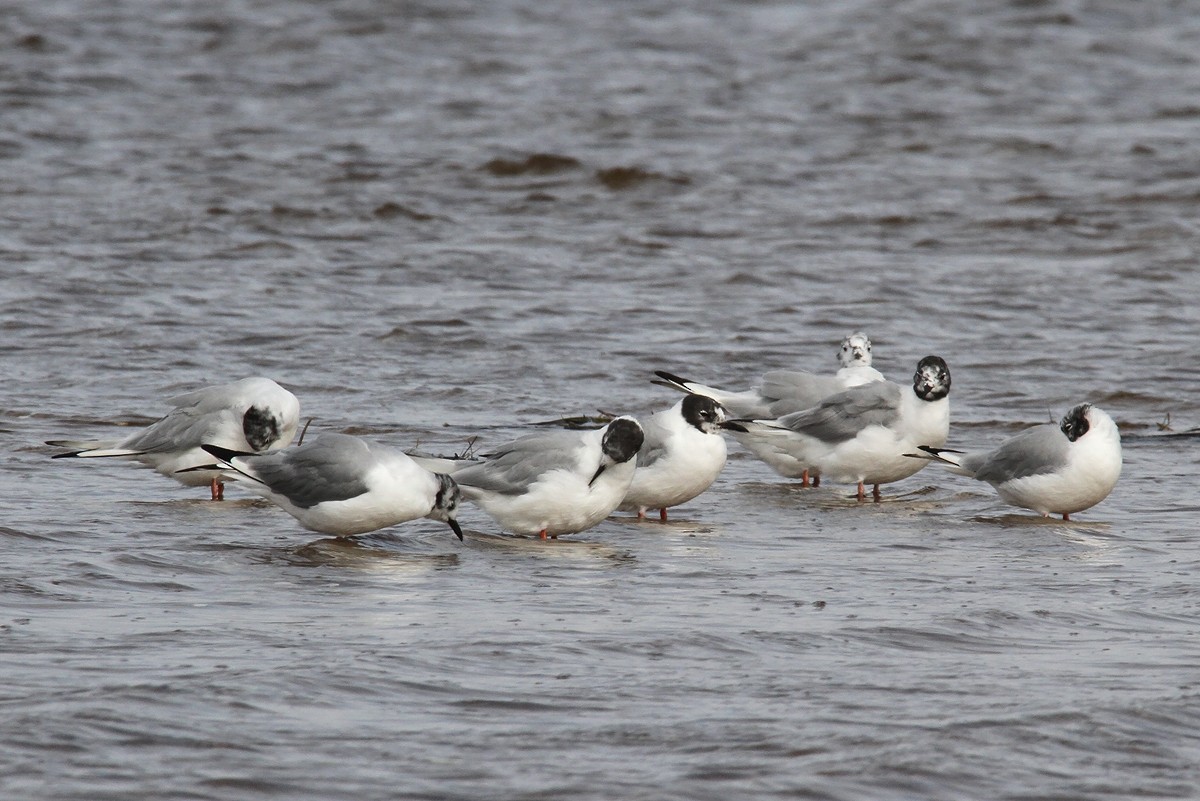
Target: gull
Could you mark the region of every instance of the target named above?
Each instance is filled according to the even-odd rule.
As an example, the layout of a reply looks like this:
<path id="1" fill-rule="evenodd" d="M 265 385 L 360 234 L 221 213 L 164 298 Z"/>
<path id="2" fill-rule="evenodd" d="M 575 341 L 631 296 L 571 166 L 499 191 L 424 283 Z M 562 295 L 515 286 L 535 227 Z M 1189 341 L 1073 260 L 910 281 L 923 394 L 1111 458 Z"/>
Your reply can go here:
<path id="1" fill-rule="evenodd" d="M 310 530 L 342 537 L 350 537 L 423 517 L 447 523 L 461 541 L 464 535 L 455 517 L 460 494 L 454 478 L 423 469 L 402 451 L 345 434 L 325 433 L 299 447 L 259 454 L 245 453 L 205 443 L 202 448 L 220 461 L 221 467 L 242 479 L 248 488 L 276 504 Z"/>
<path id="2" fill-rule="evenodd" d="M 1107 497 L 1115 486 L 1122 468 L 1122 457 L 1119 431 L 1111 417 L 1095 405 L 1084 403 L 1071 408 L 1058 425 L 1051 423 L 1033 426 L 1004 441 L 993 450 L 961 452 L 923 444 L 919 449 L 924 453 L 908 455 L 944 464 L 953 472 L 991 484 L 1003 500 L 1010 504 L 1035 511 L 1043 515 L 1061 514 L 1063 520 L 1070 520 L 1071 514 L 1088 509 Z"/>
<path id="3" fill-rule="evenodd" d="M 643 427 L 632 417 L 620 416 L 601 429 L 581 431 L 559 431 L 526 436 L 501 446 L 478 461 L 417 458 L 417 463 L 450 473 L 459 484 L 463 497 L 480 507 L 504 528 L 518 534 L 555 538 L 587 529 L 604 520 L 622 502 L 634 476 L 637 455 L 644 441 Z"/>
<path id="4" fill-rule="evenodd" d="M 748 449 L 782 475 L 795 478 L 811 466 L 830 480 L 857 484 L 859 501 L 864 499 L 864 484 L 874 484 L 873 498 L 880 500 L 879 485 L 894 482 L 916 473 L 926 463 L 905 456 L 922 445 L 941 446 L 948 436 L 950 372 L 943 358 L 930 355 L 918 362 L 911 389 L 888 381 L 866 383 L 827 397 L 814 407 L 770 420 L 730 420 L 723 424 Z"/>
<path id="5" fill-rule="evenodd" d="M 778 417 L 784 414 L 812 407 L 828 396 L 857 385 L 885 380 L 883 375 L 872 366 L 871 342 L 864 332 L 857 332 L 843 339 L 838 355 L 840 367 L 836 374 L 829 376 L 800 371 L 778 370 L 765 373 L 755 388 L 738 392 L 723 390 L 696 382 L 662 371 L 655 371 L 661 380 L 654 382 L 680 391 L 708 396 L 722 404 L 736 418 L 756 419 Z"/>
<path id="6" fill-rule="evenodd" d="M 719 402 L 705 396 L 690 394 L 670 408 L 656 413 L 643 421 L 645 440 L 638 454 L 637 465 L 631 485 L 618 509 L 625 511 L 636 511 L 639 518 L 643 518 L 647 509 L 658 508 L 662 522 L 668 519 L 667 509 L 693 499 L 710 487 L 724 467 L 727 451 L 720 425 L 728 417 Z"/>
<path id="7" fill-rule="evenodd" d="M 287 446 L 295 436 L 299 420 L 299 402 L 293 394 L 266 377 L 251 377 L 227 384 L 207 387 L 170 399 L 173 410 L 151 425 L 120 440 L 100 441 L 50 440 L 46 444 L 73 449 L 67 453 L 56 454 L 53 458 L 114 458 L 137 461 L 188 486 L 209 486 L 213 500 L 223 499 L 224 487 L 219 470 L 198 470 L 194 468 L 212 464 L 211 457 L 200 448 L 204 442 L 239 451 L 260 452 Z"/>
<path id="8" fill-rule="evenodd" d="M 753 389 L 735 392 L 723 390 L 701 384 L 664 371 L 655 371 L 660 380 L 652 382 L 679 390 L 708 396 L 720 402 L 733 417 L 744 419 L 769 419 L 813 407 L 825 398 L 854 386 L 885 380 L 884 376 L 872 366 L 872 345 L 865 333 L 857 332 L 843 339 L 837 358 L 841 366 L 835 375 L 827 376 L 801 371 L 778 370 L 765 373 Z M 804 469 L 799 475 L 803 486 L 808 486 L 810 469 Z M 820 477 L 813 476 L 813 486 L 819 486 Z"/>

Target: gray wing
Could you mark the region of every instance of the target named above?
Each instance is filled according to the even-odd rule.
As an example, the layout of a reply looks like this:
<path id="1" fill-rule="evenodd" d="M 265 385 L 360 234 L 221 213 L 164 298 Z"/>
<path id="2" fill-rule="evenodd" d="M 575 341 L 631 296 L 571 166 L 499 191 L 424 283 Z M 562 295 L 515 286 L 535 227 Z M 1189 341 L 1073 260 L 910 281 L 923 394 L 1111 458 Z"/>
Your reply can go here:
<path id="1" fill-rule="evenodd" d="M 892 382 L 873 382 L 848 389 L 828 397 L 812 408 L 786 415 L 778 419 L 777 424 L 796 432 L 810 436 L 827 443 L 837 443 L 852 439 L 864 429 L 872 425 L 890 426 L 898 420 L 901 398 L 901 388 Z"/>
<path id="2" fill-rule="evenodd" d="M 1055 424 L 1044 424 L 1029 428 L 1006 441 L 993 451 L 967 454 L 963 460 L 963 467 L 973 472 L 976 479 L 997 485 L 1015 479 L 1056 471 L 1066 463 L 1069 452 L 1069 441 Z"/>
<path id="3" fill-rule="evenodd" d="M 195 447 L 208 440 L 210 434 L 218 425 L 218 415 L 224 414 L 232 424 L 234 417 L 233 412 L 226 410 L 220 413 L 199 413 L 190 407 L 178 408 L 140 432 L 136 432 L 119 443 L 119 447 L 126 448 L 139 453 L 160 453 Z"/>
<path id="4" fill-rule="evenodd" d="M 257 456 L 242 457 L 236 460 L 239 465 L 246 464 L 247 471 L 274 492 L 285 497 L 298 508 L 309 508 L 323 502 L 345 500 L 356 497 L 368 491 L 364 475 L 379 460 L 364 441 L 352 436 L 325 432 L 312 442 L 299 447 Z"/>
<path id="5" fill-rule="evenodd" d="M 243 420 L 245 409 L 253 398 L 252 390 L 261 389 L 261 383 L 275 384 L 267 379 L 251 378 L 230 384 L 205 387 L 173 398 L 168 401 L 174 408 L 165 416 L 142 431 L 132 435 L 121 442 L 121 446 L 143 453 L 169 452 L 220 439 L 222 445 L 240 447 L 240 442 L 225 442 L 218 432 L 242 432 L 247 421 Z M 256 450 L 262 450 L 270 441 L 259 439 L 260 446 L 255 448 L 255 443 L 248 435 L 245 440 Z M 260 414 L 255 424 L 260 426 L 265 423 Z"/>
<path id="6" fill-rule="evenodd" d="M 484 461 L 461 468 L 454 473 L 454 478 L 460 485 L 497 493 L 517 495 L 522 494 L 544 473 L 555 469 L 578 470 L 581 442 L 579 432 L 560 431 L 526 436 L 502 446 L 485 457 Z"/>
<path id="7" fill-rule="evenodd" d="M 827 397 L 841 390 L 842 387 L 836 378 L 821 376 L 801 371 L 778 370 L 765 373 L 762 378 L 759 391 L 775 413 L 776 404 L 781 401 L 788 407 L 787 411 L 794 411 L 811 408 Z M 780 410 L 777 415 L 786 413 Z"/>
<path id="8" fill-rule="evenodd" d="M 642 468 L 647 467 L 665 456 L 667 452 L 666 441 L 670 433 L 657 418 L 657 414 L 644 419 L 642 423 L 644 435 L 643 443 L 637 454 L 637 467 Z"/>

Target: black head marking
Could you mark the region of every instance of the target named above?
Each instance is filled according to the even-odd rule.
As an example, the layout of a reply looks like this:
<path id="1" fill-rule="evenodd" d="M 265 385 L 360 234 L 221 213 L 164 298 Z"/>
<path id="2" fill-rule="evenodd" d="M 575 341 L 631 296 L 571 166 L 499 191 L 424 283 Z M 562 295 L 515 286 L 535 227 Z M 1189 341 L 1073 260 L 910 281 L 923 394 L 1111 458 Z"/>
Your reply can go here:
<path id="1" fill-rule="evenodd" d="M 1090 425 L 1087 415 L 1092 405 L 1085 403 L 1077 406 L 1070 410 L 1063 418 L 1059 426 L 1070 442 L 1075 442 L 1089 431 Z"/>
<path id="2" fill-rule="evenodd" d="M 456 513 L 461 496 L 460 488 L 453 478 L 446 474 L 435 474 L 439 481 L 439 488 L 436 494 L 431 516 L 446 521 L 461 542 L 463 539 L 463 533 L 456 519 Z"/>
<path id="3" fill-rule="evenodd" d="M 251 406 L 243 416 L 243 433 L 247 442 L 254 451 L 263 451 L 280 438 L 280 426 L 279 421 L 269 409 L 255 406 Z"/>
<path id="4" fill-rule="evenodd" d="M 634 420 L 630 418 L 618 418 L 609 424 L 602 439 L 601 446 L 604 453 L 616 463 L 623 463 L 634 457 L 642 446 L 644 439 L 644 433 L 640 425 Z"/>
<path id="5" fill-rule="evenodd" d="M 717 401 L 705 396 L 690 394 L 683 399 L 681 411 L 682 415 L 687 423 L 704 433 L 715 433 L 719 430 L 720 424 L 727 418 L 724 409 Z"/>
<path id="6" fill-rule="evenodd" d="M 948 366 L 941 357 L 931 355 L 922 359 L 918 364 L 913 380 L 913 388 L 916 395 L 925 401 L 936 401 L 948 396 L 951 384 L 951 378 Z"/>

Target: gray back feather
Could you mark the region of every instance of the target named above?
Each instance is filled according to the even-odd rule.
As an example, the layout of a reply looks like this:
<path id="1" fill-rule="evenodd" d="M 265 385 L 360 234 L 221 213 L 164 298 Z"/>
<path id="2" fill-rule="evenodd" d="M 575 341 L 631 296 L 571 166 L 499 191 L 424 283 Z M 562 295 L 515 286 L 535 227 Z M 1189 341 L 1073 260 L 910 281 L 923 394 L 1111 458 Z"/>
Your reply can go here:
<path id="1" fill-rule="evenodd" d="M 828 443 L 838 443 L 852 439 L 861 431 L 871 425 L 891 426 L 898 420 L 902 388 L 891 382 L 873 382 L 848 389 L 828 397 L 813 408 L 786 415 L 778 420 L 779 424 L 798 433 L 802 433 Z"/>
<path id="2" fill-rule="evenodd" d="M 1007 440 L 992 452 L 969 453 L 963 460 L 963 467 L 973 472 L 976 479 L 995 484 L 1015 479 L 1051 472 L 1065 464 L 1069 450 L 1069 441 L 1056 424 L 1044 424 L 1029 428 Z"/>
<path id="3" fill-rule="evenodd" d="M 816 375 L 800 371 L 777 370 L 765 373 L 762 377 L 759 389 L 760 394 L 772 407 L 773 412 L 780 406 L 787 406 L 787 412 L 810 408 L 825 398 L 839 391 L 840 387 L 836 378 Z"/>
<path id="4" fill-rule="evenodd" d="M 175 410 L 143 430 L 123 440 L 119 446 L 142 453 L 157 453 L 177 450 L 182 446 L 197 447 L 215 427 L 212 416 L 200 413 L 190 408 L 181 408 Z M 233 413 L 228 412 L 228 420 L 233 421 Z"/>
<path id="5" fill-rule="evenodd" d="M 345 500 L 356 497 L 368 491 L 363 475 L 374 461 L 366 442 L 355 437 L 333 433 L 323 433 L 313 441 L 297 448 L 287 449 L 264 455 L 245 458 L 246 464 L 262 482 L 274 492 L 285 497 L 297 507 L 308 508 L 324 502 Z"/>
<path id="6" fill-rule="evenodd" d="M 671 433 L 665 425 L 658 419 L 660 414 L 671 414 L 674 409 L 668 409 L 645 418 L 641 423 L 644 434 L 643 443 L 637 454 L 637 467 L 647 467 L 667 454 L 666 441 Z"/>
<path id="7" fill-rule="evenodd" d="M 558 431 L 526 436 L 502 446 L 485 457 L 484 461 L 466 466 L 454 472 L 454 477 L 461 487 L 514 495 L 523 494 L 543 473 L 558 469 L 577 470 L 582 441 L 579 432 Z"/>

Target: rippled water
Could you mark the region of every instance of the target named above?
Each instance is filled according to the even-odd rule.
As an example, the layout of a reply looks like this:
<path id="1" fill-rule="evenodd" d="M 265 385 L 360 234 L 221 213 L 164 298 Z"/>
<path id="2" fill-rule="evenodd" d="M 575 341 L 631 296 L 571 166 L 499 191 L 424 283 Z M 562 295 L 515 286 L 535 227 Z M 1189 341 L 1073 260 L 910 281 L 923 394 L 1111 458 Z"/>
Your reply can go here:
<path id="1" fill-rule="evenodd" d="M 7 459 L 0 466 L 0 796 L 25 799 L 470 798 L 1195 798 L 1200 776 L 1200 632 L 1197 589 L 1196 386 L 1200 11 L 1195 3 L 1045 2 L 597 3 L 170 2 L 95 4 L 49 0 L 0 14 L 0 315 Z M 164 412 L 163 398 L 194 387 L 264 373 L 295 390 L 314 426 L 444 452 L 521 433 L 530 423 L 598 411 L 647 413 L 676 399 L 647 380 L 658 367 L 735 388 L 774 367 L 832 370 L 838 340 L 858 327 L 872 334 L 878 368 L 903 381 L 923 354 L 940 353 L 953 369 L 951 443 L 990 442 L 1092 399 L 1122 424 L 1126 472 L 1112 497 L 1065 526 L 1004 507 L 987 487 L 928 469 L 887 489 L 886 503 L 857 505 L 844 487 L 798 490 L 736 448 L 719 484 L 663 525 L 617 518 L 558 544 L 506 538 L 476 509 L 464 510 L 465 544 L 427 520 L 344 543 L 304 533 L 290 517 L 231 488 L 223 504 L 130 465 L 49 462 L 45 438 L 115 436 Z"/>

